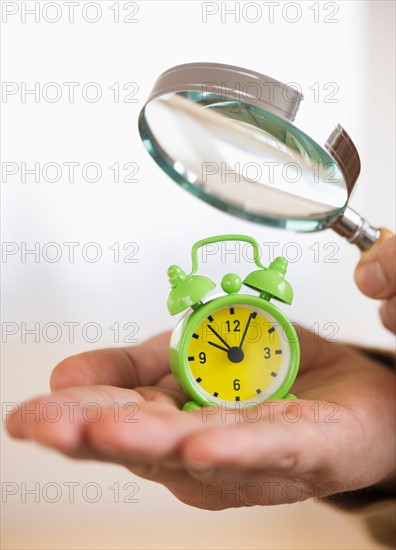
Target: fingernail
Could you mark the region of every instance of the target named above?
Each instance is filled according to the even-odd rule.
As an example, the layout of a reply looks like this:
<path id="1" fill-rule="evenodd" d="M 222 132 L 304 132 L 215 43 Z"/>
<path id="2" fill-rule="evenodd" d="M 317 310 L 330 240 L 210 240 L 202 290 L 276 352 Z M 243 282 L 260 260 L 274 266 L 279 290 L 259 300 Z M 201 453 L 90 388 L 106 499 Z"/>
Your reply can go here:
<path id="1" fill-rule="evenodd" d="M 193 460 L 189 459 L 188 462 L 188 467 L 194 470 L 198 470 L 201 471 L 205 470 L 209 470 L 213 468 L 213 464 L 210 463 L 206 461 Z"/>
<path id="2" fill-rule="evenodd" d="M 362 291 L 367 294 L 374 296 L 380 293 L 385 289 L 386 285 L 386 280 L 384 272 L 380 263 L 376 261 L 367 263 L 358 268 L 355 276 L 357 284 Z"/>
<path id="3" fill-rule="evenodd" d="M 279 469 L 283 469 L 287 470 L 291 469 L 295 466 L 296 462 L 296 459 L 293 457 L 284 457 L 278 461 L 276 465 Z"/>
<path id="4" fill-rule="evenodd" d="M 211 467 L 207 468 L 199 468 L 193 467 L 195 468 L 190 468 L 189 471 L 192 475 L 196 475 L 200 477 L 201 478 L 213 478 L 217 477 L 219 470 L 216 468 Z"/>

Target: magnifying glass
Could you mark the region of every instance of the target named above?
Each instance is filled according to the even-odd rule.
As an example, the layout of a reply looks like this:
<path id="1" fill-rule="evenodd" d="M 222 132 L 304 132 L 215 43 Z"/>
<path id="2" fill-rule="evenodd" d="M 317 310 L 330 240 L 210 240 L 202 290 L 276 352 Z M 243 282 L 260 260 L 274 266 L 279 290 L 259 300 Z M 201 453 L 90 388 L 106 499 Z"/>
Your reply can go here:
<path id="1" fill-rule="evenodd" d="M 166 71 L 158 78 L 150 95 L 139 116 L 139 131 L 145 147 L 161 168 L 182 187 L 221 210 L 258 223 L 296 231 L 308 232 L 331 228 L 364 251 L 368 249 L 380 236 L 380 230 L 373 227 L 348 205 L 349 200 L 360 172 L 360 159 L 352 140 L 339 124 L 322 146 L 294 124 L 303 97 L 297 90 L 267 76 L 238 67 L 212 63 L 194 63 L 177 66 Z"/>

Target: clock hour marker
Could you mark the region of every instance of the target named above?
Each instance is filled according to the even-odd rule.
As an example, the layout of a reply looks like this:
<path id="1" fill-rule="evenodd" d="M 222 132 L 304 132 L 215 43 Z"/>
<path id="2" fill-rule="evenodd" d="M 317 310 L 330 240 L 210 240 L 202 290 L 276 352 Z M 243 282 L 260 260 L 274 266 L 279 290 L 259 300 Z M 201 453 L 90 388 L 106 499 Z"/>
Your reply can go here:
<path id="1" fill-rule="evenodd" d="M 213 322 L 213 320 L 214 320 L 212 316 L 208 316 L 208 318 L 209 322 Z"/>
<path id="2" fill-rule="evenodd" d="M 275 350 L 275 354 L 278 355 L 282 354 L 282 350 Z"/>
<path id="3" fill-rule="evenodd" d="M 235 399 L 237 402 L 240 401 L 240 396 L 236 396 Z"/>
<path id="4" fill-rule="evenodd" d="M 256 389 L 256 393 L 259 394 L 261 393 L 261 389 Z"/>
<path id="5" fill-rule="evenodd" d="M 199 337 L 199 335 L 195 333 L 191 336 L 195 339 L 198 339 Z"/>
<path id="6" fill-rule="evenodd" d="M 198 377 L 197 379 L 196 377 L 196 380 L 199 384 L 202 380 L 202 378 Z"/>
<path id="7" fill-rule="evenodd" d="M 278 376 L 277 375 L 277 373 L 275 372 L 271 372 L 271 376 L 274 377 Z"/>
<path id="8" fill-rule="evenodd" d="M 214 392 L 213 396 L 214 394 L 214 397 L 218 397 L 218 392 Z"/>
<path id="9" fill-rule="evenodd" d="M 234 308 L 230 308 L 230 314 L 233 315 L 234 315 Z"/>
<path id="10" fill-rule="evenodd" d="M 268 329 L 268 333 L 270 334 L 274 332 L 275 331 L 275 327 L 270 327 L 272 328 Z"/>
<path id="11" fill-rule="evenodd" d="M 193 356 L 188 356 L 188 361 L 190 362 L 195 360 L 195 357 Z"/>

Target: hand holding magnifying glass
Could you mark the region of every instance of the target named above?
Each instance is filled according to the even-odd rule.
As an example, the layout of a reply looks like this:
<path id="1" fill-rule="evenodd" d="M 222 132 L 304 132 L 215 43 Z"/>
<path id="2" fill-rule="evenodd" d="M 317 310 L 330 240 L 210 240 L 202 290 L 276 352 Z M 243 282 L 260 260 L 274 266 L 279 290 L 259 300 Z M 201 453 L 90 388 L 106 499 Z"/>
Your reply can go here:
<path id="1" fill-rule="evenodd" d="M 360 290 L 366 295 L 371 298 L 383 300 L 380 310 L 380 317 L 385 327 L 396 334 L 396 236 L 386 230 L 381 230 L 381 237 L 369 250 L 363 253 L 355 272 L 355 277 L 356 283 Z"/>

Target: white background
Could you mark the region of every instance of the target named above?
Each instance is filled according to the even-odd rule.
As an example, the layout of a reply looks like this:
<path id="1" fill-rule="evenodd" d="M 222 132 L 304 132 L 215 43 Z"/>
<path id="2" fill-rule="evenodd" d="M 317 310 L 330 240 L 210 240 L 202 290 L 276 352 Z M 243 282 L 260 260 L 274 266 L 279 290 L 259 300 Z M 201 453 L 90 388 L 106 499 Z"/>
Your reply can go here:
<path id="1" fill-rule="evenodd" d="M 278 243 L 275 253 L 299 251 L 299 261 L 290 262 L 288 277 L 295 290 L 295 301 L 285 312 L 299 323 L 318 328 L 327 337 L 336 324 L 337 339 L 390 348 L 394 339 L 381 327 L 377 314 L 378 304 L 362 296 L 354 286 L 353 273 L 360 252 L 331 231 L 308 235 L 291 234 L 230 217 L 187 194 L 163 174 L 144 149 L 137 130 L 137 117 L 158 75 L 167 68 L 184 62 L 207 61 L 237 65 L 267 74 L 281 81 L 298 83 L 306 99 L 301 111 L 305 131 L 327 136 L 339 121 L 353 138 L 361 155 L 362 171 L 351 205 L 374 225 L 394 228 L 394 3 L 349 1 L 317 4 L 319 22 L 314 22 L 313 2 L 279 3 L 272 24 L 262 2 L 253 2 L 248 13 L 244 2 L 227 2 L 225 7 L 240 10 L 240 21 L 224 12 L 224 3 L 210 3 L 219 11 L 202 22 L 203 4 L 198 1 L 139 1 L 135 24 L 122 21 L 132 11 L 133 3 L 100 1 L 101 18 L 94 24 L 86 20 L 96 14 L 81 1 L 75 9 L 75 22 L 69 22 L 69 12 L 61 1 L 56 3 L 62 16 L 56 24 L 45 21 L 56 13 L 48 2 L 38 2 L 38 23 L 31 14 L 23 18 L 23 4 L 31 10 L 34 2 L 3 2 L 2 47 L 2 81 L 15 84 L 16 94 L 3 96 L 2 111 L 3 131 L 2 162 L 15 163 L 19 173 L 2 179 L 2 241 L 16 253 L 2 257 L 2 305 L 3 339 L 2 364 L 3 402 L 17 402 L 47 391 L 50 371 L 64 356 L 91 348 L 115 345 L 114 323 L 120 323 L 120 344 L 137 324 L 139 340 L 176 325 L 166 312 L 167 266 L 175 262 L 190 270 L 190 247 L 199 238 L 220 233 L 247 233 L 263 243 Z M 78 464 L 39 448 L 3 439 L 3 480 L 33 485 L 37 482 L 94 481 L 103 487 L 103 499 L 92 505 L 81 499 L 70 505 L 65 494 L 56 505 L 15 495 L 5 505 L 3 537 L 6 548 L 185 548 L 198 523 L 201 540 L 194 534 L 195 547 L 308 548 L 355 548 L 368 543 L 355 525 L 313 503 L 263 510 L 257 508 L 211 514 L 182 506 L 162 488 L 130 476 L 120 468 L 89 463 Z M 51 163 L 79 162 L 75 182 L 69 182 L 65 166 L 60 182 L 34 181 L 34 176 L 20 177 L 24 162 L 29 169 Z M 239 258 L 236 263 L 217 254 L 201 270 L 218 282 L 226 271 L 237 271 L 244 277 L 253 267 Z M 139 504 L 115 504 L 108 486 L 133 480 L 139 484 Z M 128 173 L 121 168 L 127 162 L 138 163 L 137 183 L 115 182 L 110 166 L 120 163 L 122 179 Z M 97 162 L 104 173 L 95 184 L 81 178 L 81 165 Z M 94 103 L 85 100 L 80 90 L 91 81 L 102 90 L 102 98 Z M 103 256 L 95 263 L 83 258 L 82 248 L 93 241 Z M 58 102 L 48 102 L 45 84 L 58 82 L 63 94 Z M 137 243 L 136 263 L 125 263 L 125 243 Z M 125 83 L 137 83 L 136 103 L 125 102 Z M 325 102 L 327 83 L 337 84 L 336 103 Z M 45 333 L 46 323 L 57 323 L 61 328 L 58 341 L 51 344 L 54 332 Z M 44 245 L 56 242 L 63 255 L 57 263 L 47 261 L 55 253 Z M 65 82 L 77 82 L 75 101 L 70 103 Z M 75 261 L 70 263 L 65 242 L 76 242 Z M 286 520 L 290 526 L 300 526 L 297 538 L 280 527 Z M 88 322 L 100 327 L 101 333 L 96 342 L 94 332 L 83 332 Z M 23 255 L 22 247 L 33 248 L 38 243 L 39 256 Z M 37 81 L 40 94 L 23 96 L 23 87 L 32 89 Z M 315 103 L 311 86 L 319 82 L 319 101 Z M 121 248 L 120 262 L 114 262 L 114 243 Z M 4 19 L 5 3 L 18 11 Z M 119 83 L 120 102 L 114 100 L 114 83 Z M 319 262 L 314 262 L 313 244 L 318 242 Z M 77 323 L 73 339 L 65 323 Z M 36 325 L 39 336 L 22 334 Z M 324 261 L 326 254 L 335 249 L 332 263 Z M 16 334 L 6 336 L 3 328 L 15 327 Z M 295 18 L 296 5 L 302 17 L 294 23 L 286 20 Z M 113 22 L 118 5 L 120 22 Z M 330 527 L 337 520 L 340 534 Z M 324 23 L 325 16 L 338 22 Z M 156 514 L 157 530 L 152 528 Z"/>

